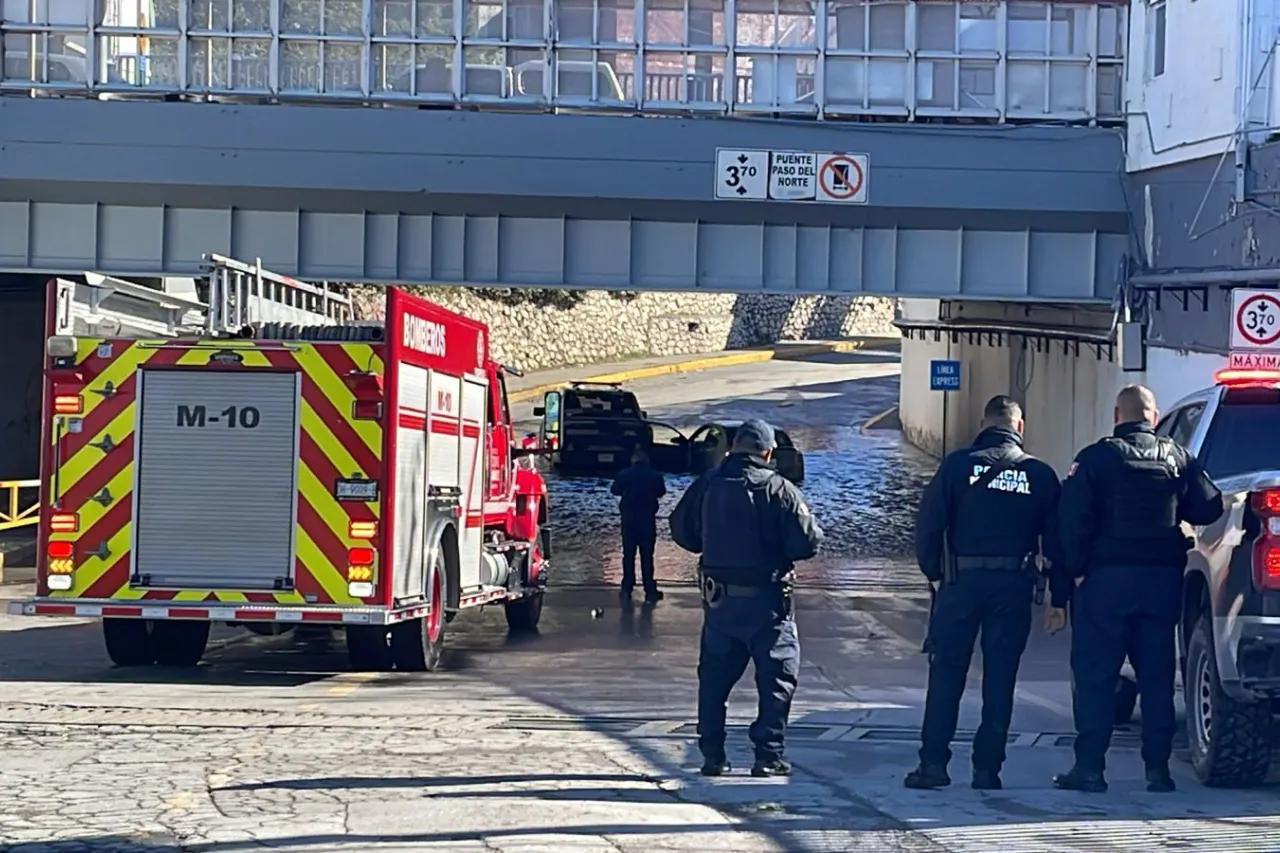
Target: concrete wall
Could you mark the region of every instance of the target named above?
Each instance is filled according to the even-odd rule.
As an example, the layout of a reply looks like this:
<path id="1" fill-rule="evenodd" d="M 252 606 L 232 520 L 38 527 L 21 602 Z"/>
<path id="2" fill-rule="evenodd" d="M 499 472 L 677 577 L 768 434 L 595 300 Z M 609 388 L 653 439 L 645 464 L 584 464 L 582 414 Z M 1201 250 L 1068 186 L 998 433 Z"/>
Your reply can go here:
<path id="1" fill-rule="evenodd" d="M 934 455 L 969 444 L 978 431 L 986 401 L 999 393 L 1011 396 L 1025 406 L 1027 451 L 1044 459 L 1064 474 L 1078 448 L 1102 435 L 1111 426 L 1114 395 L 1128 379 L 1106 355 L 1097 359 L 1094 349 L 1083 345 L 1078 356 L 1056 341 L 1038 352 L 1033 341 L 1016 336 L 1006 336 L 1002 344 L 960 336 L 956 343 L 904 340 L 900 416 L 906 439 Z M 1110 323 L 1110 313 L 997 303 L 950 302 L 939 305 L 944 318 L 1076 328 L 1103 332 Z M 961 391 L 946 392 L 928 391 L 928 360 L 948 357 L 961 361 Z M 929 319 L 924 311 L 909 317 L 904 306 L 903 319 Z"/>
<path id="2" fill-rule="evenodd" d="M 436 287 L 411 289 L 428 299 L 488 324 L 495 358 L 524 370 L 612 361 L 644 355 L 674 355 L 711 352 L 785 340 L 824 339 L 863 335 L 896 335 L 893 300 L 880 297 L 789 297 L 761 294 L 744 295 L 648 292 L 638 293 L 599 291 L 505 291 Z M 357 315 L 363 319 L 380 318 L 384 303 L 380 289 L 363 289 L 356 294 Z"/>
<path id="3" fill-rule="evenodd" d="M 905 437 L 914 445 L 936 456 L 941 455 L 943 447 L 944 415 L 948 394 L 929 391 L 930 360 L 952 358 L 950 339 L 944 336 L 941 341 L 928 340 L 902 341 L 899 417 Z M 900 303 L 901 319 L 923 321 L 938 320 L 941 301 L 934 299 L 902 299 Z"/>

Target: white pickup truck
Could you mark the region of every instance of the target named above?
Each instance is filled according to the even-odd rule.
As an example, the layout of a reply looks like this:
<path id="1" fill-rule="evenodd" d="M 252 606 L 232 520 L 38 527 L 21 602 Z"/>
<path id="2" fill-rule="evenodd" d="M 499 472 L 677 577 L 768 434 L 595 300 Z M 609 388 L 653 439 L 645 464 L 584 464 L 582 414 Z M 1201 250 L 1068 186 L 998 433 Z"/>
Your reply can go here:
<path id="1" fill-rule="evenodd" d="M 1210 786 L 1245 787 L 1261 784 L 1267 777 L 1273 750 L 1273 720 L 1280 707 L 1280 370 L 1219 370 L 1214 385 L 1186 397 L 1168 409 L 1156 430 L 1193 452 L 1224 495 L 1225 514 L 1214 524 L 1188 530 L 1196 545 L 1188 556 L 1179 633 L 1179 649 L 1191 759 L 1199 780 Z"/>

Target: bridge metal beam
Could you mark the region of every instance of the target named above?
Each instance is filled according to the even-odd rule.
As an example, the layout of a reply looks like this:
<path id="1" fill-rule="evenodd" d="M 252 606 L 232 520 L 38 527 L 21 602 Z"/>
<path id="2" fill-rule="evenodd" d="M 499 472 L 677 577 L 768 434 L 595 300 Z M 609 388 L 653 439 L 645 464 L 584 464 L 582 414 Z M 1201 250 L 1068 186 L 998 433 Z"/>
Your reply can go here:
<path id="1" fill-rule="evenodd" d="M 298 278 L 416 284 L 454 284 L 643 290 L 693 290 L 803 294 L 858 294 L 1011 300 L 1093 301 L 1111 299 L 1129 243 L 1127 234 L 1022 230 L 934 229 L 521 217 L 207 209 L 78 203 L 0 202 L 0 271 L 74 272 L 88 269 L 120 275 L 199 275 L 206 252 L 261 260 L 266 267 Z"/>

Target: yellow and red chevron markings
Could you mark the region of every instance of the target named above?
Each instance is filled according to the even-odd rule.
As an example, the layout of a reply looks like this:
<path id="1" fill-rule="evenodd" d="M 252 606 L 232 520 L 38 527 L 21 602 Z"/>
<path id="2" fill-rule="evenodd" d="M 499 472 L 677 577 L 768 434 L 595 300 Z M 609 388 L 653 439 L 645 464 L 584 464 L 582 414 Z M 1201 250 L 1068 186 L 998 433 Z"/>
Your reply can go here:
<path id="1" fill-rule="evenodd" d="M 364 605 L 348 595 L 345 573 L 350 521 L 375 521 L 379 515 L 379 503 L 337 502 L 332 487 L 338 477 L 380 478 L 383 440 L 381 423 L 353 418 L 354 395 L 342 378 L 351 371 L 384 372 L 380 349 L 369 343 L 220 341 L 204 343 L 100 339 L 81 341 L 76 361 L 86 378 L 81 429 L 75 433 L 53 431 L 53 443 L 61 443 L 51 458 L 61 460 L 47 485 L 46 495 L 56 501 L 51 512 L 79 514 L 79 533 L 49 532 L 49 540 L 76 542 L 76 566 L 71 590 L 43 591 L 53 599 L 85 600 L 203 602 L 257 605 Z M 135 426 L 137 422 L 137 371 L 209 368 L 212 355 L 230 350 L 240 354 L 241 364 L 214 363 L 210 370 L 284 370 L 302 373 L 293 591 L 235 591 L 202 589 L 158 590 L 131 586 Z M 105 542 L 105 559 L 95 554 Z"/>

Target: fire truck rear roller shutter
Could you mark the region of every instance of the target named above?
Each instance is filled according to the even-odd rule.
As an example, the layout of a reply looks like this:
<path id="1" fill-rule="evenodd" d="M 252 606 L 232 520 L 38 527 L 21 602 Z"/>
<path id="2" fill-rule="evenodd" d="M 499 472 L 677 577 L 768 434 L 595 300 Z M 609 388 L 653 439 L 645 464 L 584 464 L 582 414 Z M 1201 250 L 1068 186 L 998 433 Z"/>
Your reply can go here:
<path id="1" fill-rule="evenodd" d="M 241 371 L 143 371 L 137 470 L 134 575 L 149 576 L 151 587 L 271 589 L 286 587 L 292 578 L 296 491 L 298 378 L 296 374 Z"/>

